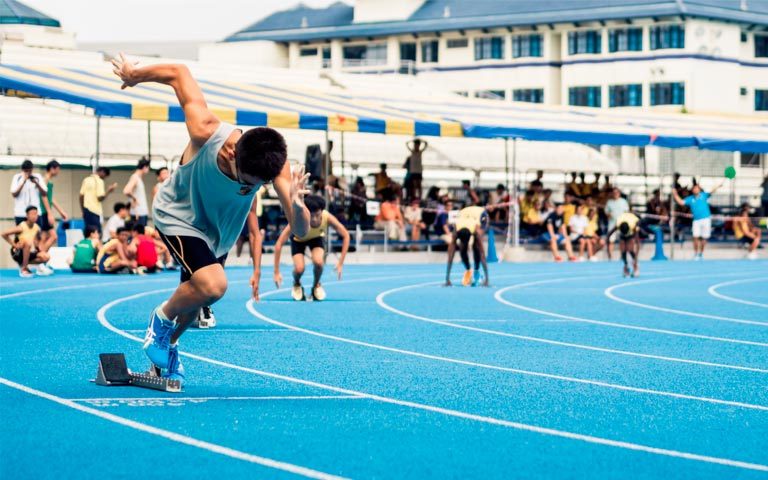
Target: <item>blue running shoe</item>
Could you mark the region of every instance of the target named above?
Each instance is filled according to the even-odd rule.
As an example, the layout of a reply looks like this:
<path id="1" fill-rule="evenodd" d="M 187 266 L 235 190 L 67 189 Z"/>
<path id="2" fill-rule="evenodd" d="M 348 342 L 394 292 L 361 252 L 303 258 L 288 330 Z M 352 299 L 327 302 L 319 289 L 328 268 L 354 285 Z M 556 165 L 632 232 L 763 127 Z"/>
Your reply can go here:
<path id="1" fill-rule="evenodd" d="M 167 378 L 173 380 L 178 380 L 182 386 L 184 382 L 185 370 L 179 358 L 178 345 L 172 345 L 169 350 L 168 361 L 168 366 L 166 371 L 162 375 L 163 378 Z"/>
<path id="2" fill-rule="evenodd" d="M 159 368 L 167 368 L 169 363 L 170 338 L 175 330 L 175 322 L 161 319 L 157 313 L 159 306 L 151 314 L 144 341 L 143 348 L 150 361 Z"/>
<path id="3" fill-rule="evenodd" d="M 481 274 L 479 270 L 474 270 L 472 286 L 476 286 L 480 283 L 481 279 Z"/>

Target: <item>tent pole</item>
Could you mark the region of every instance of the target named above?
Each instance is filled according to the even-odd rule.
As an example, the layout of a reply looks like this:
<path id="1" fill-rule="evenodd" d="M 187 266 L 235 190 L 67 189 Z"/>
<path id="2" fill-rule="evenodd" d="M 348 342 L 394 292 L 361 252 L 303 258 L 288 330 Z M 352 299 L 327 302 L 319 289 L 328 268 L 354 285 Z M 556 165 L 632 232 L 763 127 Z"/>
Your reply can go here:
<path id="1" fill-rule="evenodd" d="M 330 169 L 329 133 L 329 131 L 326 127 L 325 134 L 325 153 L 323 159 L 323 176 L 322 183 L 324 187 L 324 197 L 327 209 L 331 211 L 330 204 L 329 186 L 328 181 Z M 330 229 L 326 228 L 325 236 L 326 242 L 325 257 L 326 259 L 331 250 L 332 244 L 330 237 Z"/>
<path id="2" fill-rule="evenodd" d="M 100 165 L 100 138 L 101 116 L 97 114 L 96 119 L 96 138 L 95 159 L 95 163 L 93 166 L 93 174 L 96 170 Z"/>
<path id="3" fill-rule="evenodd" d="M 674 152 L 672 152 L 671 161 L 670 160 L 672 180 L 670 194 L 670 259 L 674 261 L 675 239 L 675 204 L 674 195 L 672 192 L 675 188 L 674 180 L 675 170 Z"/>
<path id="4" fill-rule="evenodd" d="M 508 138 L 504 137 L 504 149 L 505 171 L 505 187 L 509 193 L 510 184 L 509 173 L 510 175 L 509 166 L 508 143 Z"/>
<path id="5" fill-rule="evenodd" d="M 147 121 L 147 145 L 148 151 L 147 149 L 148 154 L 147 158 L 150 162 L 151 161 L 152 157 L 152 152 L 151 131 L 151 121 Z"/>
<path id="6" fill-rule="evenodd" d="M 341 136 L 340 140 L 341 146 L 340 144 L 341 165 L 341 178 L 345 178 L 345 151 L 344 132 L 343 130 L 340 134 Z"/>
<path id="7" fill-rule="evenodd" d="M 517 202 L 516 202 L 518 187 L 517 164 L 517 138 L 513 138 L 512 161 L 513 187 L 515 200 L 512 205 L 514 206 L 513 210 L 514 216 L 514 247 L 519 247 L 520 243 L 519 235 L 520 225 L 520 221 Z M 509 197 L 512 201 L 512 196 Z"/>

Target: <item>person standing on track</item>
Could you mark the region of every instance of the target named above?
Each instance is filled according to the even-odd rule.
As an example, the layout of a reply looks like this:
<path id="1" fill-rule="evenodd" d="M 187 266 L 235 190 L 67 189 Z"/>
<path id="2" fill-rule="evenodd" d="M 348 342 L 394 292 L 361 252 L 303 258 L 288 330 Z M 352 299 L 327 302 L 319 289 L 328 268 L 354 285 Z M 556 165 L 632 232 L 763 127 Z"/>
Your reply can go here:
<path id="1" fill-rule="evenodd" d="M 95 226 L 101 235 L 102 229 L 102 203 L 110 193 L 116 189 L 118 185 L 116 182 L 105 188 L 104 179 L 110 176 L 110 169 L 106 167 L 98 167 L 94 173 L 82 180 L 80 191 L 80 204 L 83 216 L 85 226 Z"/>
<path id="2" fill-rule="evenodd" d="M 159 64 L 140 68 L 121 55 L 113 60 L 114 72 L 122 81 L 122 89 L 146 82 L 160 83 L 172 87 L 184 113 L 190 140 L 182 155 L 179 167 L 160 188 L 153 204 L 153 220 L 161 237 L 181 267 L 181 283 L 171 297 L 152 311 L 143 347 L 146 354 L 166 378 L 184 381 L 184 370 L 179 360 L 178 339 L 196 318 L 201 308 L 213 304 L 223 296 L 227 288 L 227 280 L 223 265 L 248 216 L 255 208 L 254 195 L 263 184 L 272 182 L 288 221 L 297 237 L 307 235 L 311 216 L 304 204 L 307 178 L 302 167 L 293 172 L 287 161 L 287 148 L 283 136 L 271 128 L 255 128 L 244 132 L 232 125 L 219 120 L 208 107 L 198 84 L 186 66 L 179 64 Z M 253 297 L 258 300 L 261 253 L 254 247 L 254 267 L 251 283 Z M 256 227 L 254 235 L 260 236 Z"/>
<path id="3" fill-rule="evenodd" d="M 142 157 L 138 162 L 136 170 L 131 176 L 123 191 L 126 196 L 130 198 L 130 213 L 134 222 L 147 226 L 149 211 L 147 201 L 145 186 L 143 178 L 150 170 L 150 161 Z"/>
<path id="4" fill-rule="evenodd" d="M 309 247 L 313 266 L 313 285 L 311 290 L 312 300 L 321 301 L 326 298 L 326 294 L 320 282 L 324 268 L 325 260 L 325 245 L 326 231 L 329 226 L 333 227 L 342 239 L 342 250 L 335 268 L 339 279 L 341 279 L 344 261 L 349 248 L 350 238 L 349 232 L 337 218 L 325 209 L 326 205 L 325 201 L 322 197 L 315 195 L 305 197 L 305 203 L 310 212 L 310 231 L 302 237 L 291 236 L 291 253 L 294 266 L 292 296 L 295 301 L 304 301 L 306 297 L 300 281 L 305 269 L 305 251 Z M 287 240 L 291 233 L 291 226 L 287 225 L 276 242 L 274 256 L 274 281 L 278 288 L 282 285 L 282 277 L 280 271 L 280 259 L 282 247 Z"/>
<path id="5" fill-rule="evenodd" d="M 694 184 L 691 190 L 691 195 L 681 198 L 676 189 L 672 189 L 672 193 L 675 201 L 681 207 L 685 206 L 689 207 L 693 216 L 692 230 L 694 249 L 694 260 L 703 260 L 703 254 L 707 241 L 711 235 L 711 212 L 709 202 L 710 196 L 723 186 L 724 181 L 709 192 L 704 192 L 699 184 Z"/>

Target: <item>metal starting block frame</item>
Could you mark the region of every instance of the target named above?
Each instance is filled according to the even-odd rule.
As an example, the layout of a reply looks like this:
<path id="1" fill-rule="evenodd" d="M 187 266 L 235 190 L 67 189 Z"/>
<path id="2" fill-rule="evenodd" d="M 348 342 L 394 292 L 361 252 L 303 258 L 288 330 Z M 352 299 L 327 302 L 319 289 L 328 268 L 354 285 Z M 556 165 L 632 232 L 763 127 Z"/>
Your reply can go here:
<path id="1" fill-rule="evenodd" d="M 134 373 L 129 370 L 123 353 L 101 353 L 99 356 L 99 363 L 96 378 L 92 381 L 98 385 L 105 386 L 134 386 L 175 393 L 181 392 L 181 384 L 179 380 L 175 380 L 164 378 L 160 375 L 160 369 L 153 365 L 151 366 L 150 370 L 144 373 Z"/>

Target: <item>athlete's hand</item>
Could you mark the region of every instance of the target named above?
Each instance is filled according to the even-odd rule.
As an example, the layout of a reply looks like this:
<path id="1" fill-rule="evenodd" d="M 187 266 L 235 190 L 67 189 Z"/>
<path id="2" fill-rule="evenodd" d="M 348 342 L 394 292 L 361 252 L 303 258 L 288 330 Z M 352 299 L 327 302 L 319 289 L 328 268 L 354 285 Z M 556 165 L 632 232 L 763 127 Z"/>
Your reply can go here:
<path id="1" fill-rule="evenodd" d="M 338 280 L 342 280 L 343 264 L 340 262 L 339 261 L 336 265 L 335 269 L 337 273 L 338 277 Z"/>
<path id="2" fill-rule="evenodd" d="M 62 212 L 61 214 L 62 218 L 63 221 L 67 221 L 69 220 L 69 216 L 66 212 Z"/>
<path id="3" fill-rule="evenodd" d="M 259 292 L 260 272 L 254 272 L 250 278 L 250 285 L 252 289 L 252 297 L 254 301 L 259 302 Z"/>
<path id="4" fill-rule="evenodd" d="M 290 196 L 291 200 L 294 205 L 303 205 L 304 195 L 308 195 L 312 192 L 307 188 L 307 184 L 310 174 L 305 173 L 305 167 L 302 165 L 298 165 L 296 169 L 292 169 L 291 176 Z"/>
<path id="5" fill-rule="evenodd" d="M 107 187 L 107 191 L 110 192 L 114 191 L 118 186 L 118 184 L 119 183 L 115 182 L 114 183 L 110 185 Z"/>
<path id="6" fill-rule="evenodd" d="M 276 286 L 278 288 L 280 288 L 282 283 L 282 276 L 280 272 L 278 271 L 277 270 L 274 274 L 273 278 Z"/>
<path id="7" fill-rule="evenodd" d="M 128 61 L 123 53 L 119 53 L 119 58 L 112 58 L 113 71 L 123 82 L 121 89 L 135 86 L 138 82 L 133 78 L 133 74 L 138 62 L 134 62 Z"/>

